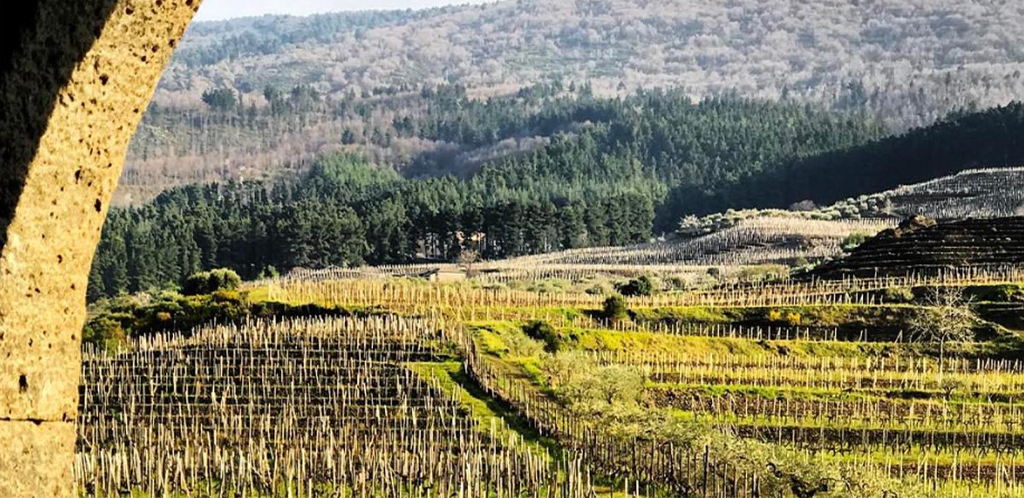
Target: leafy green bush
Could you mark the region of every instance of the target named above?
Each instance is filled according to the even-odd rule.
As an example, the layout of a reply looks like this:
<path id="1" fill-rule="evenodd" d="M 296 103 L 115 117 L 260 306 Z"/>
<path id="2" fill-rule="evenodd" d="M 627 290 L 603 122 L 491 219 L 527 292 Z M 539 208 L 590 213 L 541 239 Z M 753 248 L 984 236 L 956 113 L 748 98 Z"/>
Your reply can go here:
<path id="1" fill-rule="evenodd" d="M 183 289 L 183 295 L 190 296 L 207 294 L 211 294 L 221 291 L 233 291 L 238 289 L 241 284 L 241 279 L 237 273 L 229 269 L 217 269 L 207 272 L 196 273 L 190 276 L 186 280 Z"/>
<path id="2" fill-rule="evenodd" d="M 654 286 L 652 281 L 646 276 L 642 276 L 637 279 L 630 280 L 628 283 L 616 285 L 616 290 L 624 296 L 650 296 L 654 291 Z"/>
<path id="3" fill-rule="evenodd" d="M 549 353 L 556 353 L 561 350 L 563 343 L 563 339 L 547 322 L 541 321 L 532 321 L 523 327 L 524 333 L 531 338 L 540 341 L 544 343 L 544 350 Z"/>
<path id="4" fill-rule="evenodd" d="M 273 265 L 269 265 L 264 267 L 258 275 L 258 279 L 269 279 L 278 277 L 280 275 L 277 269 Z"/>
<path id="5" fill-rule="evenodd" d="M 127 335 L 124 330 L 120 322 L 109 316 L 101 316 L 90 320 L 86 323 L 82 334 L 83 342 L 87 344 L 91 344 L 105 349 L 111 352 L 115 352 L 127 339 Z"/>
<path id="6" fill-rule="evenodd" d="M 602 315 L 605 319 L 614 320 L 619 320 L 628 318 L 629 315 L 625 300 L 621 295 L 614 295 L 607 298 L 604 302 L 602 313 Z"/>
<path id="7" fill-rule="evenodd" d="M 841 246 L 844 251 L 851 251 L 865 242 L 870 236 L 870 234 L 863 232 L 856 232 L 849 235 L 842 241 Z"/>
<path id="8" fill-rule="evenodd" d="M 186 278 L 182 289 L 183 295 L 198 295 L 206 293 L 209 279 L 209 274 L 205 272 L 194 274 Z"/>

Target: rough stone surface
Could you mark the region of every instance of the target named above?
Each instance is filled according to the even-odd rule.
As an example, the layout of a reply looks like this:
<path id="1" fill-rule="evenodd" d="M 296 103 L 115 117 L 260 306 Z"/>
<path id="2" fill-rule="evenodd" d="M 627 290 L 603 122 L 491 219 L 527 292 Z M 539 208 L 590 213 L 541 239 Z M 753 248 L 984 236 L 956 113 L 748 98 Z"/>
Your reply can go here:
<path id="1" fill-rule="evenodd" d="M 4 32 L 0 52 L 0 304 L 0 498 L 71 496 L 70 471 L 80 369 L 80 333 L 85 317 L 85 296 L 88 274 L 112 193 L 123 166 L 127 146 L 170 56 L 201 0 L 43 0 L 26 4 L 35 14 L 0 22 Z"/>
<path id="2" fill-rule="evenodd" d="M 71 464 L 74 452 L 75 431 L 73 424 L 63 423 L 44 423 L 38 424 L 31 422 L 9 421 L 0 424 L 0 447 L 5 454 L 0 459 L 0 497 L 71 497 L 72 469 Z"/>

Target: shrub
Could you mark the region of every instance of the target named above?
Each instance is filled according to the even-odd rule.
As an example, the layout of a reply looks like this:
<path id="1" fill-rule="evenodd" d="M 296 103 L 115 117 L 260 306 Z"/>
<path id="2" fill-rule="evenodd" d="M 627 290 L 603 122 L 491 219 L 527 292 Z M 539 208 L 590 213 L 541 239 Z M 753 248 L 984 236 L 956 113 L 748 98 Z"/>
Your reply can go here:
<path id="1" fill-rule="evenodd" d="M 198 273 L 192 275 L 187 278 L 183 287 L 183 295 L 190 296 L 208 294 L 212 294 L 219 291 L 233 291 L 238 289 L 241 284 L 241 279 L 237 273 L 232 270 L 226 269 L 216 269 L 211 271 Z"/>
<path id="2" fill-rule="evenodd" d="M 915 297 L 910 288 L 889 287 L 882 290 L 880 297 L 882 303 L 901 304 L 909 303 L 913 301 Z"/>
<path id="3" fill-rule="evenodd" d="M 543 367 L 549 383 L 555 390 L 556 396 L 567 406 L 578 414 L 591 415 L 598 415 L 614 407 L 636 407 L 643 393 L 644 379 L 637 370 L 621 365 L 598 365 L 584 355 L 563 353 L 550 358 Z"/>
<path id="4" fill-rule="evenodd" d="M 617 291 L 624 296 L 650 296 L 654 290 L 653 282 L 646 276 L 642 276 L 637 279 L 631 280 L 625 284 L 621 284 L 616 286 Z"/>
<path id="5" fill-rule="evenodd" d="M 544 343 L 544 350 L 549 353 L 556 353 L 561 350 L 563 343 L 562 337 L 547 323 L 543 321 L 532 321 L 523 327 L 524 333 L 531 338 L 540 341 Z"/>
<path id="6" fill-rule="evenodd" d="M 268 265 L 261 270 L 258 276 L 259 279 L 269 279 L 278 277 L 280 275 L 277 269 L 273 265 Z"/>
<path id="7" fill-rule="evenodd" d="M 687 287 L 687 283 L 686 279 L 681 276 L 670 276 L 666 281 L 668 288 L 674 290 L 685 290 Z"/>
<path id="8" fill-rule="evenodd" d="M 111 352 L 116 352 L 127 340 L 127 336 L 120 322 L 110 317 L 104 316 L 99 316 L 88 321 L 83 330 L 82 337 L 84 343 L 91 344 Z"/>
<path id="9" fill-rule="evenodd" d="M 209 278 L 209 274 L 205 272 L 193 274 L 186 278 L 182 289 L 183 295 L 197 295 L 206 293 Z"/>
<path id="10" fill-rule="evenodd" d="M 856 232 L 849 235 L 843 240 L 841 244 L 841 248 L 845 251 L 850 251 L 854 249 L 862 244 L 868 239 L 870 235 L 866 233 L 862 232 Z"/>
<path id="11" fill-rule="evenodd" d="M 620 295 L 614 295 L 607 298 L 604 302 L 602 313 L 602 315 L 605 319 L 614 320 L 618 320 L 628 318 L 628 309 L 624 298 Z"/>
<path id="12" fill-rule="evenodd" d="M 218 290 L 211 294 L 214 302 L 228 303 L 235 304 L 239 304 L 242 302 L 242 298 L 239 292 L 232 290 Z"/>

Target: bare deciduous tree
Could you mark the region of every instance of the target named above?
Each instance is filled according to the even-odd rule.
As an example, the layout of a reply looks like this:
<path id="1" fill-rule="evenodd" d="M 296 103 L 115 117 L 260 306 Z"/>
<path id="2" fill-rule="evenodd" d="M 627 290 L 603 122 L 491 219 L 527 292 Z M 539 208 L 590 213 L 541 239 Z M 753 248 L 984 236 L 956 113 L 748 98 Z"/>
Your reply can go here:
<path id="1" fill-rule="evenodd" d="M 473 266 L 479 259 L 479 253 L 474 250 L 462 250 L 459 256 L 458 261 L 459 266 L 465 269 L 466 275 L 470 277 L 473 276 Z"/>
<path id="2" fill-rule="evenodd" d="M 964 296 L 962 288 L 947 286 L 941 286 L 931 291 L 925 300 L 922 307 L 913 314 L 908 324 L 912 340 L 919 341 L 938 343 L 940 352 L 940 372 L 943 365 L 946 345 L 951 342 L 963 342 L 973 339 L 973 328 L 976 318 L 972 308 L 972 301 Z"/>

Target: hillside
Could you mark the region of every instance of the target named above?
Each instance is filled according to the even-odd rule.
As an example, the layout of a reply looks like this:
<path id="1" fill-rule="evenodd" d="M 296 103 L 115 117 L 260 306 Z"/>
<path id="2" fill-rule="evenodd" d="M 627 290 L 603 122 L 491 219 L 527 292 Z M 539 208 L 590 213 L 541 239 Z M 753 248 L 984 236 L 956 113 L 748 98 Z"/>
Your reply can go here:
<path id="1" fill-rule="evenodd" d="M 824 207 L 813 207 L 813 203 L 796 203 L 788 209 L 732 209 L 700 217 L 687 215 L 680 223 L 676 233 L 689 238 L 723 231 L 750 220 L 780 218 L 793 218 L 807 221 L 870 220 L 886 220 L 893 222 L 918 215 L 941 220 L 953 220 L 965 218 L 1002 218 L 1020 215 L 1024 200 L 1024 167 L 971 169 L 955 174 L 874 193 L 847 198 Z"/>
<path id="2" fill-rule="evenodd" d="M 463 174 L 485 162 L 542 148 L 555 132 L 574 132 L 588 120 L 567 120 L 550 129 L 535 129 L 520 119 L 478 129 L 479 108 L 525 116 L 553 104 L 590 97 L 626 97 L 643 88 L 671 88 L 696 101 L 709 96 L 756 98 L 874 116 L 895 132 L 931 124 L 951 111 L 1001 105 L 1024 95 L 1024 53 L 1019 49 L 1021 12 L 1004 2 L 975 0 L 948 5 L 924 0 L 853 2 L 825 6 L 808 0 L 743 1 L 724 4 L 716 1 L 562 0 L 511 2 L 420 11 L 330 14 L 305 18 L 271 16 L 192 25 L 168 70 L 132 146 L 116 200 L 120 204 L 145 202 L 167 188 L 187 183 L 252 179 L 294 179 L 320 156 L 341 150 L 359 153 L 411 175 Z M 471 133 L 448 133 L 453 123 Z"/>
<path id="3" fill-rule="evenodd" d="M 271 266 L 280 271 L 305 268 L 455 261 L 468 249 L 490 260 L 584 248 L 644 244 L 659 234 L 678 229 L 680 218 L 691 224 L 690 213 L 724 212 L 694 222 L 698 234 L 730 226 L 737 214 L 727 208 L 746 205 L 800 209 L 845 198 L 831 207 L 799 215 L 824 220 L 888 216 L 886 201 L 859 197 L 983 165 L 1024 163 L 1024 153 L 1016 139 L 1024 125 L 1024 106 L 1019 104 L 960 116 L 898 136 L 870 140 L 879 131 L 868 121 L 841 118 L 802 107 L 734 100 L 713 100 L 694 105 L 674 94 L 651 93 L 624 100 L 578 100 L 548 117 L 541 113 L 527 119 L 537 129 L 590 116 L 601 119 L 570 134 L 558 134 L 532 152 L 488 162 L 465 176 L 405 178 L 386 165 L 372 165 L 352 154 L 330 155 L 317 160 L 298 182 L 245 181 L 170 189 L 143 207 L 111 210 L 94 263 L 90 288 L 93 297 L 165 287 L 203 269 L 229 267 L 252 279 Z M 971 205 L 1008 210 L 1015 202 L 1011 188 L 998 195 L 976 198 Z M 473 123 L 492 123 L 498 113 L 489 106 Z M 949 199 L 962 205 L 967 200 L 963 192 L 950 192 Z M 422 133 L 460 134 L 462 128 L 443 131 L 426 127 Z M 966 192 L 992 189 L 982 185 L 962 187 Z M 813 252 L 806 260 L 828 256 Z M 985 179 L 975 172 L 967 181 Z M 464 130 L 485 129 L 474 124 Z"/>
<path id="4" fill-rule="evenodd" d="M 1010 168 L 992 168 L 968 170 L 952 175 L 917 184 L 902 186 L 881 193 L 862 196 L 837 203 L 834 209 L 855 208 L 861 216 L 890 216 L 904 219 L 917 214 L 941 220 L 952 220 L 964 218 L 1001 218 L 1021 215 L 1024 208 L 1024 167 Z"/>
<path id="5" fill-rule="evenodd" d="M 779 264 L 791 265 L 798 261 L 815 261 L 841 254 L 843 241 L 854 234 L 872 235 L 891 225 L 891 221 L 882 219 L 856 221 L 850 220 L 827 221 L 802 218 L 795 214 L 791 216 L 772 216 L 756 217 L 739 221 L 733 226 L 703 236 L 624 247 L 589 248 L 517 258 L 496 266 L 587 265 L 640 266 L 659 265 L 710 267 Z"/>
<path id="6" fill-rule="evenodd" d="M 942 223 L 920 216 L 909 219 L 896 228 L 883 231 L 858 247 L 845 257 L 816 269 L 813 275 L 830 278 L 854 276 L 860 277 L 925 275 L 946 270 L 991 269 L 1024 264 L 1024 218 L 967 219 Z"/>
<path id="7" fill-rule="evenodd" d="M 800 159 L 778 167 L 757 172 L 715 192 L 682 191 L 676 209 L 683 212 L 722 211 L 732 208 L 784 207 L 799 200 L 811 200 L 820 205 L 828 205 L 849 197 L 888 190 L 901 185 L 918 183 L 972 169 L 1015 166 L 1024 163 L 1024 150 L 1018 137 L 1024 126 L 1024 105 L 1014 104 L 973 113 L 956 114 L 933 125 L 847 148 Z"/>
<path id="8" fill-rule="evenodd" d="M 166 102 L 174 95 L 198 95 L 206 86 L 230 85 L 244 92 L 261 92 L 266 85 L 314 84 L 327 95 L 405 85 L 418 89 L 424 83 L 457 82 L 472 88 L 511 88 L 554 76 L 577 81 L 591 80 L 601 92 L 640 88 L 683 86 L 696 97 L 734 91 L 746 96 L 774 98 L 783 94 L 842 107 L 869 105 L 908 125 L 924 124 L 950 110 L 975 103 L 987 107 L 1020 95 L 1019 71 L 1024 65 L 1019 27 L 1024 14 L 1007 1 L 934 2 L 929 0 L 822 3 L 809 0 L 734 1 L 528 0 L 422 11 L 330 14 L 303 18 L 269 16 L 214 23 L 198 23 L 190 29 L 163 82 L 158 101 Z"/>

